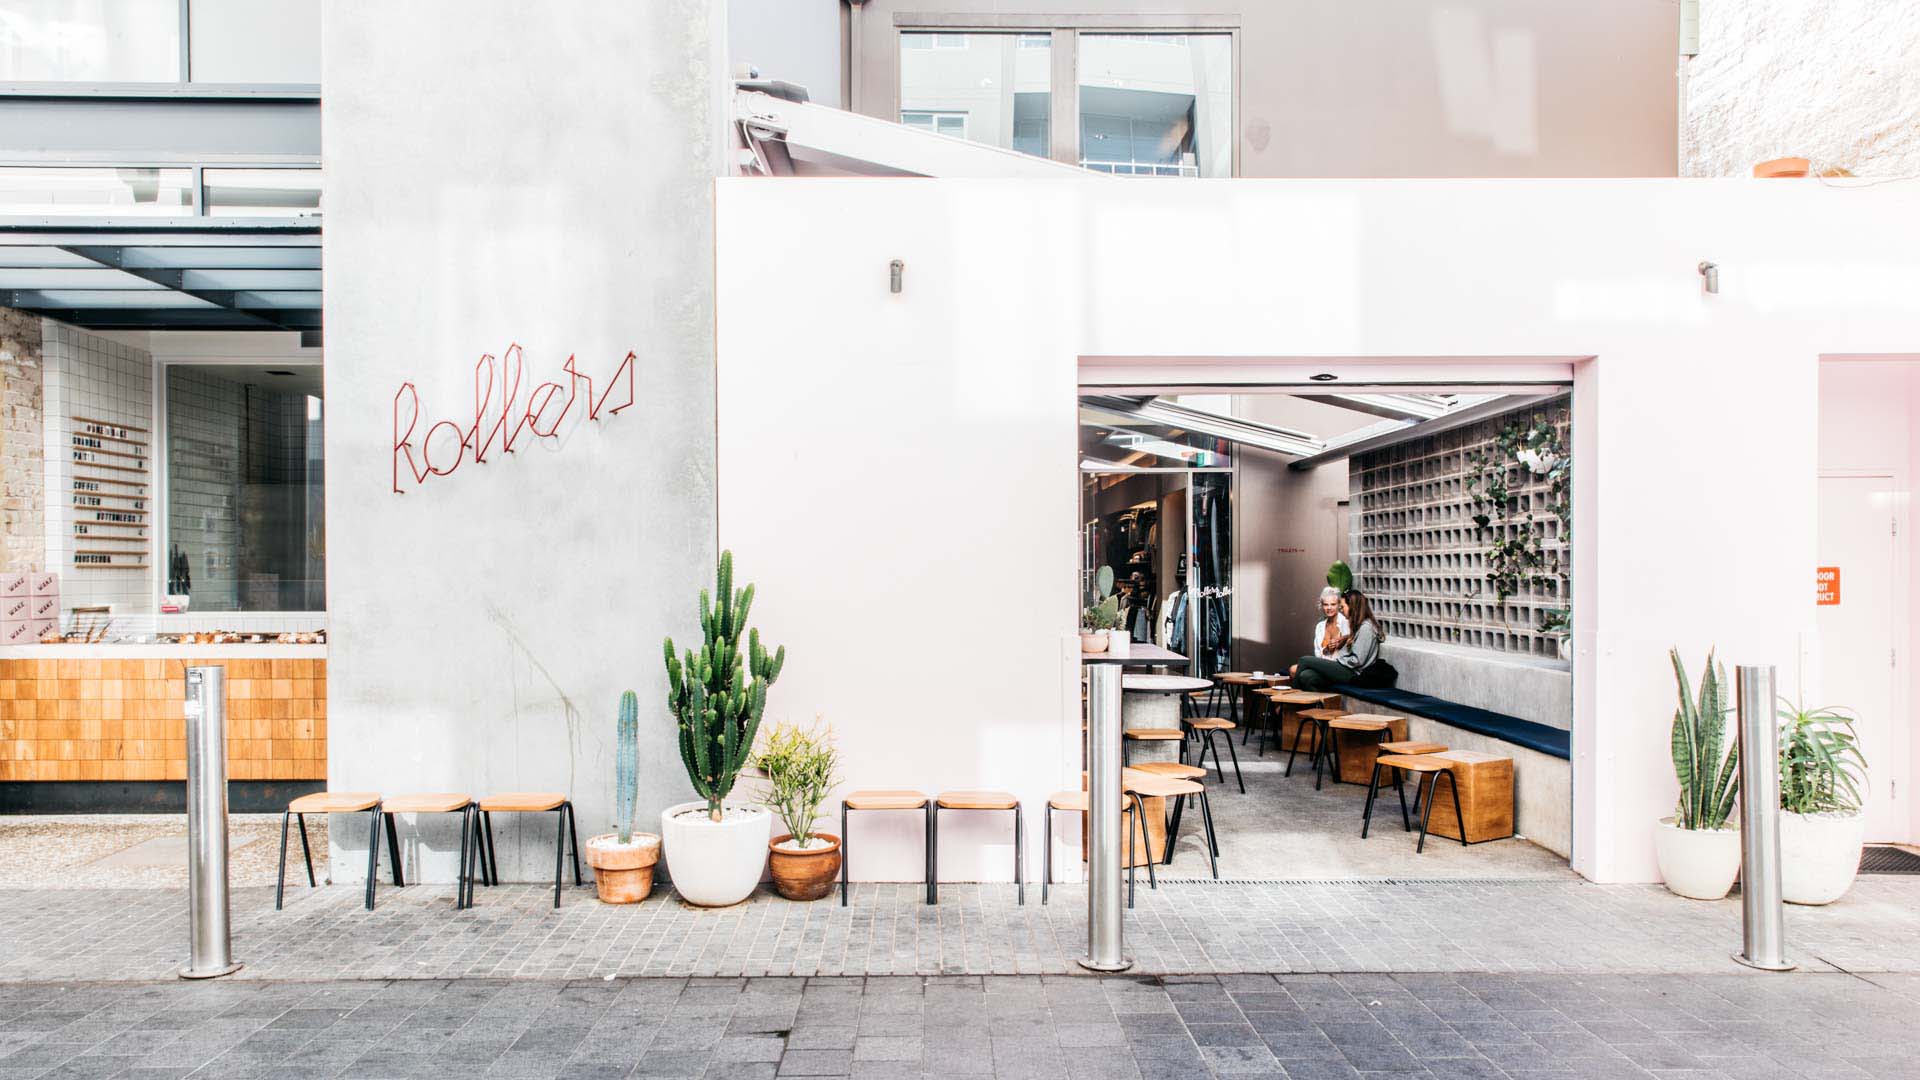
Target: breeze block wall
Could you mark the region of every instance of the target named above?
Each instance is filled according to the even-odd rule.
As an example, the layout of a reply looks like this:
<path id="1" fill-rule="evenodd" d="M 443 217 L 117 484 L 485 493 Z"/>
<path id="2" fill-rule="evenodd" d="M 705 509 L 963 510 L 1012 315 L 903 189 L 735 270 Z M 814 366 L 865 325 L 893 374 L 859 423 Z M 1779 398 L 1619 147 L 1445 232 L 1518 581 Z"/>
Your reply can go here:
<path id="1" fill-rule="evenodd" d="M 1520 465 L 1508 470 L 1508 511 L 1484 529 L 1475 522 L 1477 509 L 1470 484 L 1476 458 L 1497 451 L 1496 442 L 1507 425 L 1543 415 L 1569 446 L 1570 410 L 1564 401 L 1501 414 L 1473 424 L 1354 456 L 1350 465 L 1351 551 L 1357 586 L 1367 594 L 1391 641 L 1434 643 L 1558 661 L 1559 639 L 1540 630 L 1543 620 L 1569 603 L 1565 573 L 1545 575 L 1548 580 L 1524 582 L 1502 602 L 1493 580 L 1489 553 L 1497 542 L 1534 529 L 1540 550 L 1564 569 L 1571 567 L 1568 524 L 1552 512 L 1549 480 Z"/>

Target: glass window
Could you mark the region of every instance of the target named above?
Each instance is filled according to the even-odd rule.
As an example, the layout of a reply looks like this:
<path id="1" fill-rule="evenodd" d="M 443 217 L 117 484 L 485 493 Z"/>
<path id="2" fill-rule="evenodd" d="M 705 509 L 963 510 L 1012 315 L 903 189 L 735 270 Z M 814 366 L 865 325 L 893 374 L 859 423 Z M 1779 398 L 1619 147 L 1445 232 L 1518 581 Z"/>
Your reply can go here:
<path id="1" fill-rule="evenodd" d="M 180 0 L 9 0 L 0 6 L 0 82 L 79 81 L 104 82 L 180 82 Z"/>
<path id="2" fill-rule="evenodd" d="M 1079 39 L 1078 70 L 1082 165 L 1090 169 L 1124 175 L 1223 177 L 1232 175 L 1232 102 L 1231 41 L 1229 35 L 1082 34 Z"/>
<path id="3" fill-rule="evenodd" d="M 207 213 L 212 216 L 318 217 L 321 212 L 321 171 L 316 169 L 204 169 L 203 176 Z"/>
<path id="4" fill-rule="evenodd" d="M 325 611 L 322 429 L 324 412 L 319 366 L 309 365 L 276 368 L 230 365 L 171 365 L 166 370 L 167 505 L 167 594 L 189 596 L 191 611 Z"/>
<path id="5" fill-rule="evenodd" d="M 1050 36 L 1041 34 L 946 33 L 902 32 L 900 62 L 900 111 L 904 124 L 1040 156 L 1048 155 L 1050 95 Z"/>
<path id="6" fill-rule="evenodd" d="M 46 216 L 50 215 L 168 217 L 194 215 L 195 205 L 191 170 L 182 168 L 120 168 L 0 167 L 0 216 Z"/>
<path id="7" fill-rule="evenodd" d="M 320 83 L 320 0 L 191 0 L 190 15 L 191 78 L 195 83 L 314 84 Z"/>

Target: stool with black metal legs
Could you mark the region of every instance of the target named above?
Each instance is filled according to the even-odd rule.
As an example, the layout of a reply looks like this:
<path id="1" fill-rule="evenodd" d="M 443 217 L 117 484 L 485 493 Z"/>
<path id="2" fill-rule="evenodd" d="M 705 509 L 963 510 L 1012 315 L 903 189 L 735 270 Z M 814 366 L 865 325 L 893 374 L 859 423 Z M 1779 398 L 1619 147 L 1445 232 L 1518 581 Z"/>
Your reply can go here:
<path id="1" fill-rule="evenodd" d="M 1456 819 L 1465 820 L 1460 813 L 1459 790 L 1452 773 L 1453 761 L 1430 755 L 1383 755 L 1376 760 L 1376 776 L 1380 767 L 1387 766 L 1421 775 L 1416 791 L 1416 804 L 1422 804 L 1422 822 L 1415 853 L 1423 852 L 1439 781 L 1444 777 L 1449 783 Z M 1463 829 L 1462 846 L 1468 846 Z M 1363 823 L 1363 838 L 1367 832 Z"/>
<path id="2" fill-rule="evenodd" d="M 1123 765 L 1131 765 L 1131 752 L 1134 745 L 1156 742 L 1176 742 L 1182 745 L 1174 749 L 1178 757 L 1184 761 L 1184 744 L 1188 736 L 1183 729 L 1176 727 L 1157 728 L 1123 728 Z"/>
<path id="3" fill-rule="evenodd" d="M 471 901 L 468 858 L 471 839 L 472 815 L 470 811 L 473 802 L 470 796 L 456 793 L 397 794 L 383 799 L 381 809 L 390 850 L 397 866 L 399 859 L 395 815 L 403 813 L 422 814 L 436 814 L 457 813 L 461 815 L 461 856 L 456 903 L 457 909 L 469 906 Z"/>
<path id="4" fill-rule="evenodd" d="M 1372 765 L 1368 795 L 1363 816 L 1362 839 L 1368 836 L 1372 810 L 1379 788 L 1382 768 L 1389 770 L 1402 806 L 1404 830 L 1411 831 L 1404 790 L 1402 769 L 1390 764 L 1383 764 L 1381 759 L 1396 756 L 1418 756 L 1447 750 L 1446 744 L 1416 741 L 1396 741 L 1382 743 Z M 1421 810 L 1417 800 L 1413 812 Z"/>
<path id="5" fill-rule="evenodd" d="M 841 906 L 848 906 L 850 853 L 849 847 L 850 835 L 848 816 L 850 811 L 918 810 L 922 812 L 924 820 L 923 876 L 927 891 L 927 904 L 935 903 L 934 878 L 934 814 L 931 800 L 922 792 L 910 790 L 863 790 L 852 792 L 843 797 L 841 819 Z"/>
<path id="6" fill-rule="evenodd" d="M 1194 780 L 1134 772 L 1122 778 L 1124 791 L 1138 798 L 1176 799 L 1174 813 L 1166 832 L 1164 862 L 1171 864 L 1178 836 L 1178 830 L 1186 797 L 1197 796 L 1201 805 L 1206 845 L 1213 878 L 1218 878 L 1218 842 L 1204 785 Z"/>
<path id="7" fill-rule="evenodd" d="M 1042 904 L 1048 903 L 1052 874 L 1051 844 L 1053 837 L 1052 815 L 1055 810 L 1085 814 L 1089 805 L 1089 796 L 1085 790 L 1057 792 L 1050 796 L 1044 811 Z M 1121 811 L 1128 823 L 1127 841 L 1128 907 L 1132 908 L 1134 901 L 1135 868 L 1137 864 L 1138 840 L 1136 828 L 1144 822 L 1144 808 L 1139 796 L 1124 792 Z M 1154 877 L 1154 860 L 1150 852 L 1146 860 L 1150 881 L 1150 888 L 1158 889 Z"/>
<path id="8" fill-rule="evenodd" d="M 932 871 L 930 887 L 930 902 L 936 902 L 938 879 L 938 834 L 939 812 L 943 810 L 982 811 L 1012 811 L 1014 818 L 1015 880 L 1019 905 L 1024 905 L 1024 852 L 1023 817 L 1020 801 L 1010 793 L 988 790 L 962 790 L 939 793 L 934 800 L 932 840 Z"/>
<path id="9" fill-rule="evenodd" d="M 309 843 L 304 823 L 305 814 L 337 814 L 369 812 L 369 840 L 368 869 L 365 892 L 365 908 L 372 911 L 374 902 L 381 822 L 379 794 L 363 792 L 319 792 L 295 798 L 283 813 L 282 832 L 275 909 L 280 910 L 283 904 L 286 856 L 290 824 L 297 819 L 310 888 L 316 886 Z M 396 886 L 403 884 L 395 846 L 389 845 L 395 851 L 391 865 Z"/>
<path id="10" fill-rule="evenodd" d="M 1296 713 L 1299 725 L 1284 775 L 1289 776 L 1302 738 L 1311 731 L 1312 741 L 1310 757 L 1315 770 L 1315 789 L 1320 790 L 1324 772 L 1337 768 L 1334 745 L 1328 723 L 1346 714 L 1337 708 L 1305 708 Z"/>
<path id="11" fill-rule="evenodd" d="M 1211 748 L 1215 768 L 1224 783 L 1224 770 L 1218 754 L 1218 745 L 1215 739 L 1216 733 L 1226 733 L 1223 738 L 1235 768 L 1236 778 L 1240 793 L 1244 794 L 1246 790 L 1231 733 L 1237 726 L 1234 721 L 1212 717 L 1196 717 L 1186 722 L 1187 726 L 1201 742 L 1198 753 L 1195 758 L 1196 764 L 1204 765 L 1207 751 Z"/>
<path id="12" fill-rule="evenodd" d="M 553 907 L 560 908 L 564 873 L 568 851 L 572 851 L 572 867 L 576 886 L 584 884 L 580 868 L 577 835 L 571 801 L 562 793 L 531 792 L 527 793 L 502 793 L 483 797 L 476 803 L 481 819 L 485 861 L 491 868 L 490 881 L 497 882 L 497 851 L 491 826 L 491 813 L 532 813 L 555 812 L 557 817 L 556 854 Z"/>

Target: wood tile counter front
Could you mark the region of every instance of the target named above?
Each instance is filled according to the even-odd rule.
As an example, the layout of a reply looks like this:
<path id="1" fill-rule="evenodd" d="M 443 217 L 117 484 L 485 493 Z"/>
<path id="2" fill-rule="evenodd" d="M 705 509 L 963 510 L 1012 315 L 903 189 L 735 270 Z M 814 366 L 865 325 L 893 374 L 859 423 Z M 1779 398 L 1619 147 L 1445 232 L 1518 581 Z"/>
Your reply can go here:
<path id="1" fill-rule="evenodd" d="M 81 658 L 0 658 L 0 781 L 177 781 L 186 779 L 184 697 L 187 665 L 223 665 L 227 672 L 228 775 L 230 780 L 325 780 L 327 757 L 326 659 L 310 657 L 267 658 L 218 656 L 115 658 L 97 655 Z"/>

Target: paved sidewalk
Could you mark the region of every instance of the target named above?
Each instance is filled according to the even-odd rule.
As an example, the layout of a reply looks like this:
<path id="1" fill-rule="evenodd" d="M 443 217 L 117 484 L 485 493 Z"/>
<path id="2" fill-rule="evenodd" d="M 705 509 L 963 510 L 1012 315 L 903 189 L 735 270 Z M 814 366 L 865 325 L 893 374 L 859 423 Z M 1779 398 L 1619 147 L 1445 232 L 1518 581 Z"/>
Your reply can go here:
<path id="1" fill-rule="evenodd" d="M 383 887 L 376 912 L 364 912 L 358 885 L 290 889 L 286 911 L 273 910 L 271 888 L 234 890 L 234 949 L 248 979 L 586 978 L 657 975 L 1076 974 L 1085 943 L 1085 893 L 1079 886 L 1056 886 L 1050 906 L 1029 886 L 1027 905 L 1016 906 L 1011 885 L 946 885 L 932 908 L 916 885 L 858 885 L 852 906 L 789 903 L 763 890 L 747 903 L 718 911 L 690 908 L 665 889 L 637 907 L 600 906 L 589 889 L 569 889 L 561 911 L 552 910 L 550 889 L 528 884 L 480 890 L 476 909 L 456 913 L 450 886 Z M 1740 903 L 1684 901 L 1655 886 L 1599 886 L 1581 882 L 1455 882 L 1437 883 L 1164 884 L 1156 893 L 1141 885 L 1127 933 L 1140 972 L 1159 974 L 1266 972 L 1453 972 L 1718 973 L 1739 970 L 1728 957 L 1740 944 Z M 167 978 L 184 961 L 187 938 L 184 890 L 0 890 L 0 980 Z M 1866 876 L 1843 902 L 1824 908 L 1788 908 L 1788 950 L 1808 970 L 1920 973 L 1920 878 Z"/>
<path id="2" fill-rule="evenodd" d="M 1808 974 L 1764 977 L 1437 975 L 1042 978 L 737 979 L 562 982 L 486 980 L 334 983 L 22 984 L 0 988 L 0 1078 L 252 1078 L 665 1077 L 735 1080 L 831 1076 L 879 1080 L 1183 1080 L 1196 1077 L 1361 1078 L 1724 1080 L 1791 1077 L 1860 1080 L 1920 1077 L 1910 1050 L 1913 1020 L 1920 1012 L 1920 977 Z"/>

